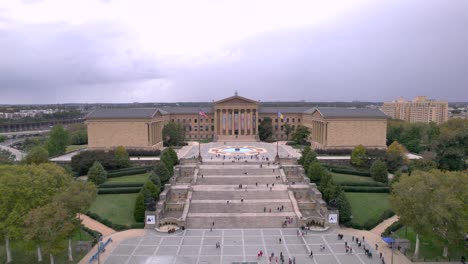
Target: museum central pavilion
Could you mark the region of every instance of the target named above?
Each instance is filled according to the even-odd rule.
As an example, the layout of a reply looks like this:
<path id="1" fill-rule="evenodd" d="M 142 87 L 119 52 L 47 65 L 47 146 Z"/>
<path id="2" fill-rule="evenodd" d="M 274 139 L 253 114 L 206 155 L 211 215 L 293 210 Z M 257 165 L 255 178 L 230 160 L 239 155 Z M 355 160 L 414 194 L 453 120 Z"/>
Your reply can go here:
<path id="1" fill-rule="evenodd" d="M 271 106 L 237 95 L 214 102 L 210 107 L 175 106 L 156 108 L 105 108 L 97 109 L 87 115 L 86 122 L 88 129 L 88 148 L 93 149 L 110 149 L 119 146 L 137 149 L 149 149 L 162 148 L 162 130 L 165 124 L 169 122 L 179 123 L 185 128 L 187 140 L 194 139 L 210 139 L 222 141 L 253 141 L 258 140 L 258 126 L 263 119 L 269 116 L 272 120 L 273 132 L 273 139 L 286 140 L 291 136 L 285 127 L 287 123 L 293 132 L 298 126 L 306 126 L 311 133 L 309 140 L 314 148 L 331 149 L 353 148 L 360 144 L 370 148 L 386 148 L 386 138 L 387 116 L 378 109 L 351 108 L 328 108 L 304 106 L 298 102 L 296 106 L 290 104 L 286 106 Z"/>

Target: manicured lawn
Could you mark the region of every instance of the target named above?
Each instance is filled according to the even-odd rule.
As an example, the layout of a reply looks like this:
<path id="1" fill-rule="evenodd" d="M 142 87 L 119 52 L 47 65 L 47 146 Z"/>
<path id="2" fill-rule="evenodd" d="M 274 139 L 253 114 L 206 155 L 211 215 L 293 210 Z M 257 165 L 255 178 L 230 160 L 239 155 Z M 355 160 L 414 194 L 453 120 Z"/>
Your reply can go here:
<path id="1" fill-rule="evenodd" d="M 331 172 L 333 179 L 334 182 L 338 184 L 344 182 L 375 182 L 371 177 L 357 176 L 353 175 L 343 174 Z"/>
<path id="2" fill-rule="evenodd" d="M 78 150 L 83 149 L 84 149 L 88 146 L 86 145 L 69 145 L 68 147 L 67 145 L 65 152 L 67 153 Z"/>
<path id="3" fill-rule="evenodd" d="M 435 261 L 436 259 L 441 260 L 447 260 L 442 257 L 443 251 L 443 247 L 435 245 L 429 240 L 419 235 L 420 243 L 420 248 L 419 259 L 422 260 L 426 259 L 428 261 Z M 415 245 L 416 237 L 416 233 L 412 229 L 408 227 L 406 232 L 406 228 L 404 227 L 395 232 L 393 235 L 395 237 L 402 238 L 406 238 L 410 240 L 411 244 L 411 250 L 406 252 L 408 257 L 413 256 Z M 460 259 L 461 255 L 467 256 L 468 252 L 467 250 L 463 251 L 463 242 L 459 247 L 455 247 L 449 248 L 448 252 L 450 258 L 454 259 L 455 258 Z"/>
<path id="4" fill-rule="evenodd" d="M 38 263 L 36 249 L 34 245 L 28 245 L 28 243 L 23 241 L 10 241 L 13 261 L 12 264 L 34 263 Z M 68 261 L 67 248 L 68 242 L 65 242 L 64 249 L 60 254 L 54 256 L 55 263 L 78 263 L 84 256 L 88 252 L 79 252 L 75 249 L 75 245 L 79 239 L 79 233 L 78 231 L 73 234 L 72 239 L 73 257 L 74 261 L 70 262 Z M 0 243 L 0 263 L 6 263 L 6 251 L 5 246 L 3 238 Z M 90 235 L 83 231 L 81 235 L 82 241 L 90 241 L 93 239 Z M 50 263 L 49 256 L 43 253 L 43 261 L 40 263 Z"/>
<path id="5" fill-rule="evenodd" d="M 106 182 L 107 183 L 115 183 L 120 182 L 118 183 L 127 182 L 146 182 L 149 176 L 149 173 L 142 173 L 144 174 L 140 174 L 125 176 L 113 178 L 109 178 Z"/>
<path id="6" fill-rule="evenodd" d="M 136 193 L 134 194 L 112 194 L 98 195 L 97 200 L 91 205 L 90 211 L 97 214 L 101 217 L 109 220 L 116 224 L 125 224 L 130 225 L 135 223 L 133 215 L 135 202 L 136 198 L 138 194 Z"/>
<path id="7" fill-rule="evenodd" d="M 352 213 L 352 222 L 359 224 L 363 224 L 370 219 L 378 218 L 382 215 L 385 210 L 390 209 L 389 200 L 389 194 L 385 193 L 355 193 L 347 192 L 346 195 L 351 205 Z"/>

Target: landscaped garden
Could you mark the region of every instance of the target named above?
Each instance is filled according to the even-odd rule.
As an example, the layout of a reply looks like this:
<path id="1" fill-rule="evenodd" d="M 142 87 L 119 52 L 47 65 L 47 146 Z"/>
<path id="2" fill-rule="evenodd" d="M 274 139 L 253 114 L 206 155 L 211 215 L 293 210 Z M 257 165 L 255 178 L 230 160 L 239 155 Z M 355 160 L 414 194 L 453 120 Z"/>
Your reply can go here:
<path id="1" fill-rule="evenodd" d="M 112 194 L 98 195 L 96 201 L 91 205 L 90 212 L 98 214 L 102 218 L 110 220 L 115 224 L 128 225 L 129 226 L 137 222 L 134 219 L 133 214 L 136 198 L 138 195 L 138 193 L 133 193 L 129 194 Z"/>
<path id="2" fill-rule="evenodd" d="M 120 177 L 110 178 L 105 182 L 107 183 L 124 183 L 135 182 L 139 182 L 143 183 L 147 181 L 149 176 L 149 173 L 144 173 L 140 174 L 124 176 Z"/>
<path id="3" fill-rule="evenodd" d="M 379 220 L 381 216 L 385 211 L 390 209 L 389 198 L 389 194 L 385 193 L 372 193 L 346 192 L 346 196 L 351 205 L 352 217 L 353 215 L 351 222 L 363 226 L 369 222 L 380 222 Z"/>

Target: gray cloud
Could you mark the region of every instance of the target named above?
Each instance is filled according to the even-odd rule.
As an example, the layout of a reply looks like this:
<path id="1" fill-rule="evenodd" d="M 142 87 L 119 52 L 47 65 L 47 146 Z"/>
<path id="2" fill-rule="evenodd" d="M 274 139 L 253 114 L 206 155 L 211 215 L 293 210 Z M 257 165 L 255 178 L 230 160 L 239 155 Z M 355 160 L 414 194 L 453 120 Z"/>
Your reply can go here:
<path id="1" fill-rule="evenodd" d="M 0 28 L 0 103 L 108 102 L 157 101 L 206 101 L 230 96 L 236 89 L 243 95 L 253 99 L 272 100 L 344 101 L 359 100 L 381 101 L 393 99 L 401 95 L 409 98 L 420 95 L 453 101 L 468 101 L 468 3 L 464 0 L 441 1 L 437 0 L 402 1 L 375 1 L 360 9 L 322 24 L 295 29 L 263 33 L 230 45 L 224 51 L 207 55 L 189 63 L 177 63 L 166 60 L 162 61 L 151 54 L 143 53 L 135 42 L 130 29 L 111 23 L 99 23 L 74 26 L 63 23 L 30 25 L 18 24 L 13 27 Z"/>

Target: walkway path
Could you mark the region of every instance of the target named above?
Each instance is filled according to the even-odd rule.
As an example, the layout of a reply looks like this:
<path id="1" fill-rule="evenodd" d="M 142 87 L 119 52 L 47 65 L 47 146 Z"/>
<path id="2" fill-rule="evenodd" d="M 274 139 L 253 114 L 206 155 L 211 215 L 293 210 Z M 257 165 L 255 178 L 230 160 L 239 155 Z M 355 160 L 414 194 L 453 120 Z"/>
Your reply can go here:
<path id="1" fill-rule="evenodd" d="M 82 224 L 86 227 L 88 228 L 99 232 L 105 237 L 112 234 L 116 233 L 116 231 L 97 221 L 93 219 L 86 215 L 81 214 L 80 217 L 81 220 L 82 218 Z"/>
<path id="2" fill-rule="evenodd" d="M 0 149 L 4 150 L 8 150 L 9 151 L 16 157 L 16 161 L 21 161 L 24 157 L 25 155 L 26 154 L 18 150 L 7 146 L 1 145 L 0 144 Z"/>

